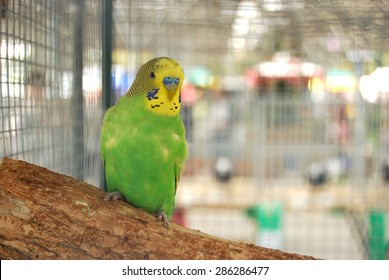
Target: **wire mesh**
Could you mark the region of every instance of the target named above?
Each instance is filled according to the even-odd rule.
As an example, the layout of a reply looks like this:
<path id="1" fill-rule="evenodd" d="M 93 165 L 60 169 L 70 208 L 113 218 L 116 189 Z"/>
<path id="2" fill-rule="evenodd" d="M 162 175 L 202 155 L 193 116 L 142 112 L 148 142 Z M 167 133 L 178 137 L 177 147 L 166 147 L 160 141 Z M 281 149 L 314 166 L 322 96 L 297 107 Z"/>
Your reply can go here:
<path id="1" fill-rule="evenodd" d="M 2 1 L 1 38 L 1 100 L 0 155 L 18 158 L 47 167 L 60 172 L 100 185 L 98 178 L 99 167 L 98 142 L 102 112 L 100 106 L 101 84 L 99 74 L 101 72 L 100 3 L 96 1 L 72 1 L 68 2 L 54 1 Z"/>
<path id="2" fill-rule="evenodd" d="M 389 137 L 388 86 L 382 79 L 374 80 L 384 72 L 389 63 L 387 22 L 389 10 L 383 1 L 278 1 L 268 0 L 246 1 L 140 0 L 132 1 L 114 0 L 113 4 L 112 57 L 112 93 L 115 101 L 127 91 L 140 65 L 155 56 L 170 56 L 179 60 L 186 72 L 186 83 L 182 91 L 182 116 L 186 127 L 190 153 L 176 196 L 176 221 L 214 235 L 322 258 L 341 259 L 383 258 L 389 232 L 388 219 L 383 219 L 389 213 Z M 1 43 L 0 155 L 23 159 L 101 186 L 101 165 L 98 145 L 102 114 L 102 48 L 104 44 L 101 32 L 104 1 L 31 1 L 2 1 Z"/>

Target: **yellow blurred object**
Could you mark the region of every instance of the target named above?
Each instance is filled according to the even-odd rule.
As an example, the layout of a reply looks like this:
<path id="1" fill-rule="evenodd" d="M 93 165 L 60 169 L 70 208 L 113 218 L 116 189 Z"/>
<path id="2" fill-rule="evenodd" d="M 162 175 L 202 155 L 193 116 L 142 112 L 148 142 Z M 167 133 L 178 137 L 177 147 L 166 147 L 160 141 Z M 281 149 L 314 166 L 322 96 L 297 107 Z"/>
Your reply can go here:
<path id="1" fill-rule="evenodd" d="M 337 94 L 339 94 L 354 93 L 356 89 L 356 80 L 352 73 L 347 71 L 337 70 L 333 71 L 329 71 L 327 74 L 326 81 L 326 88 L 327 92 Z"/>

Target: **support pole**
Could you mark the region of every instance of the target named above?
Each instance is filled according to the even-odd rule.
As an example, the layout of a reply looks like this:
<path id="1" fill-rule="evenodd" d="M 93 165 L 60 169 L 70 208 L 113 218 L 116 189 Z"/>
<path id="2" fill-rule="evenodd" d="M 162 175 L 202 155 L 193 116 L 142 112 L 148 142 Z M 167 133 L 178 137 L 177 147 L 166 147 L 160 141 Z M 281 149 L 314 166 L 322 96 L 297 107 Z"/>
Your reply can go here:
<path id="1" fill-rule="evenodd" d="M 73 94 L 72 98 L 73 142 L 73 168 L 72 173 L 75 178 L 79 179 L 83 179 L 84 175 L 84 122 L 83 87 L 83 36 L 84 14 L 84 8 L 85 6 L 84 1 L 77 1 L 76 8 L 77 6 L 73 35 L 74 40 L 73 49 L 74 60 L 73 63 Z"/>
<path id="2" fill-rule="evenodd" d="M 112 42 L 113 38 L 112 31 L 112 9 L 113 9 L 111 0 L 105 0 L 102 12 L 102 45 L 102 80 L 103 110 L 104 112 L 113 105 L 114 101 L 112 90 Z"/>
<path id="3" fill-rule="evenodd" d="M 102 12 L 102 108 L 103 112 L 107 112 L 105 111 L 114 104 L 114 100 L 112 92 L 112 43 L 113 39 L 112 32 L 112 18 L 113 6 L 111 0 L 106 0 L 103 7 Z M 103 182 L 103 187 L 106 192 L 107 190 L 107 186 L 105 176 L 105 172 L 103 169 L 101 172 L 101 182 Z"/>

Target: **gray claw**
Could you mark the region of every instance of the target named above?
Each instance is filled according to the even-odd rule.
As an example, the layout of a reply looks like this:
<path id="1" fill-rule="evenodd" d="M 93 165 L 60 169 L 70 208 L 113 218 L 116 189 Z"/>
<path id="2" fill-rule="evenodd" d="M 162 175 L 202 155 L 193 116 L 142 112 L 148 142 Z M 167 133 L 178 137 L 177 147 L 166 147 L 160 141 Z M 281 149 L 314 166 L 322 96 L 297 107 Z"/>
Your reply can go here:
<path id="1" fill-rule="evenodd" d="M 120 192 L 116 191 L 114 192 L 109 193 L 104 197 L 104 201 L 113 200 L 121 200 L 126 201 L 125 199 Z"/>
<path id="2" fill-rule="evenodd" d="M 165 213 L 161 211 L 157 213 L 157 219 L 160 221 L 162 221 L 164 226 L 168 229 L 169 229 L 169 222 L 167 217 Z"/>

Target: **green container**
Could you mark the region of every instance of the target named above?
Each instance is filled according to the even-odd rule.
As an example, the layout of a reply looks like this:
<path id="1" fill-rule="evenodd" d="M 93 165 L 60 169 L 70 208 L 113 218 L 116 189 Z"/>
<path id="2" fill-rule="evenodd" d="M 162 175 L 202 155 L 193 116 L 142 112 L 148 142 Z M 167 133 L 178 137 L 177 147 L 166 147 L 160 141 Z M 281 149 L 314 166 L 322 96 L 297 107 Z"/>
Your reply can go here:
<path id="1" fill-rule="evenodd" d="M 246 213 L 249 217 L 254 219 L 256 221 L 257 227 L 256 244 L 262 246 L 277 249 L 282 249 L 282 242 L 283 238 L 282 227 L 282 222 L 283 208 L 281 204 L 277 202 L 268 202 L 266 203 L 262 203 L 246 209 Z"/>
<path id="2" fill-rule="evenodd" d="M 281 228 L 282 218 L 281 219 L 282 213 L 282 204 L 275 202 L 269 202 L 265 203 L 262 203 L 258 205 L 248 208 L 246 212 L 247 212 L 248 216 L 256 220 L 258 225 L 261 229 L 274 230 L 278 230 Z"/>
<path id="3" fill-rule="evenodd" d="M 370 226 L 369 235 L 369 258 L 373 260 L 384 260 L 386 252 L 386 244 L 385 221 L 385 215 L 383 211 L 377 210 L 371 210 L 369 213 L 369 222 Z"/>

